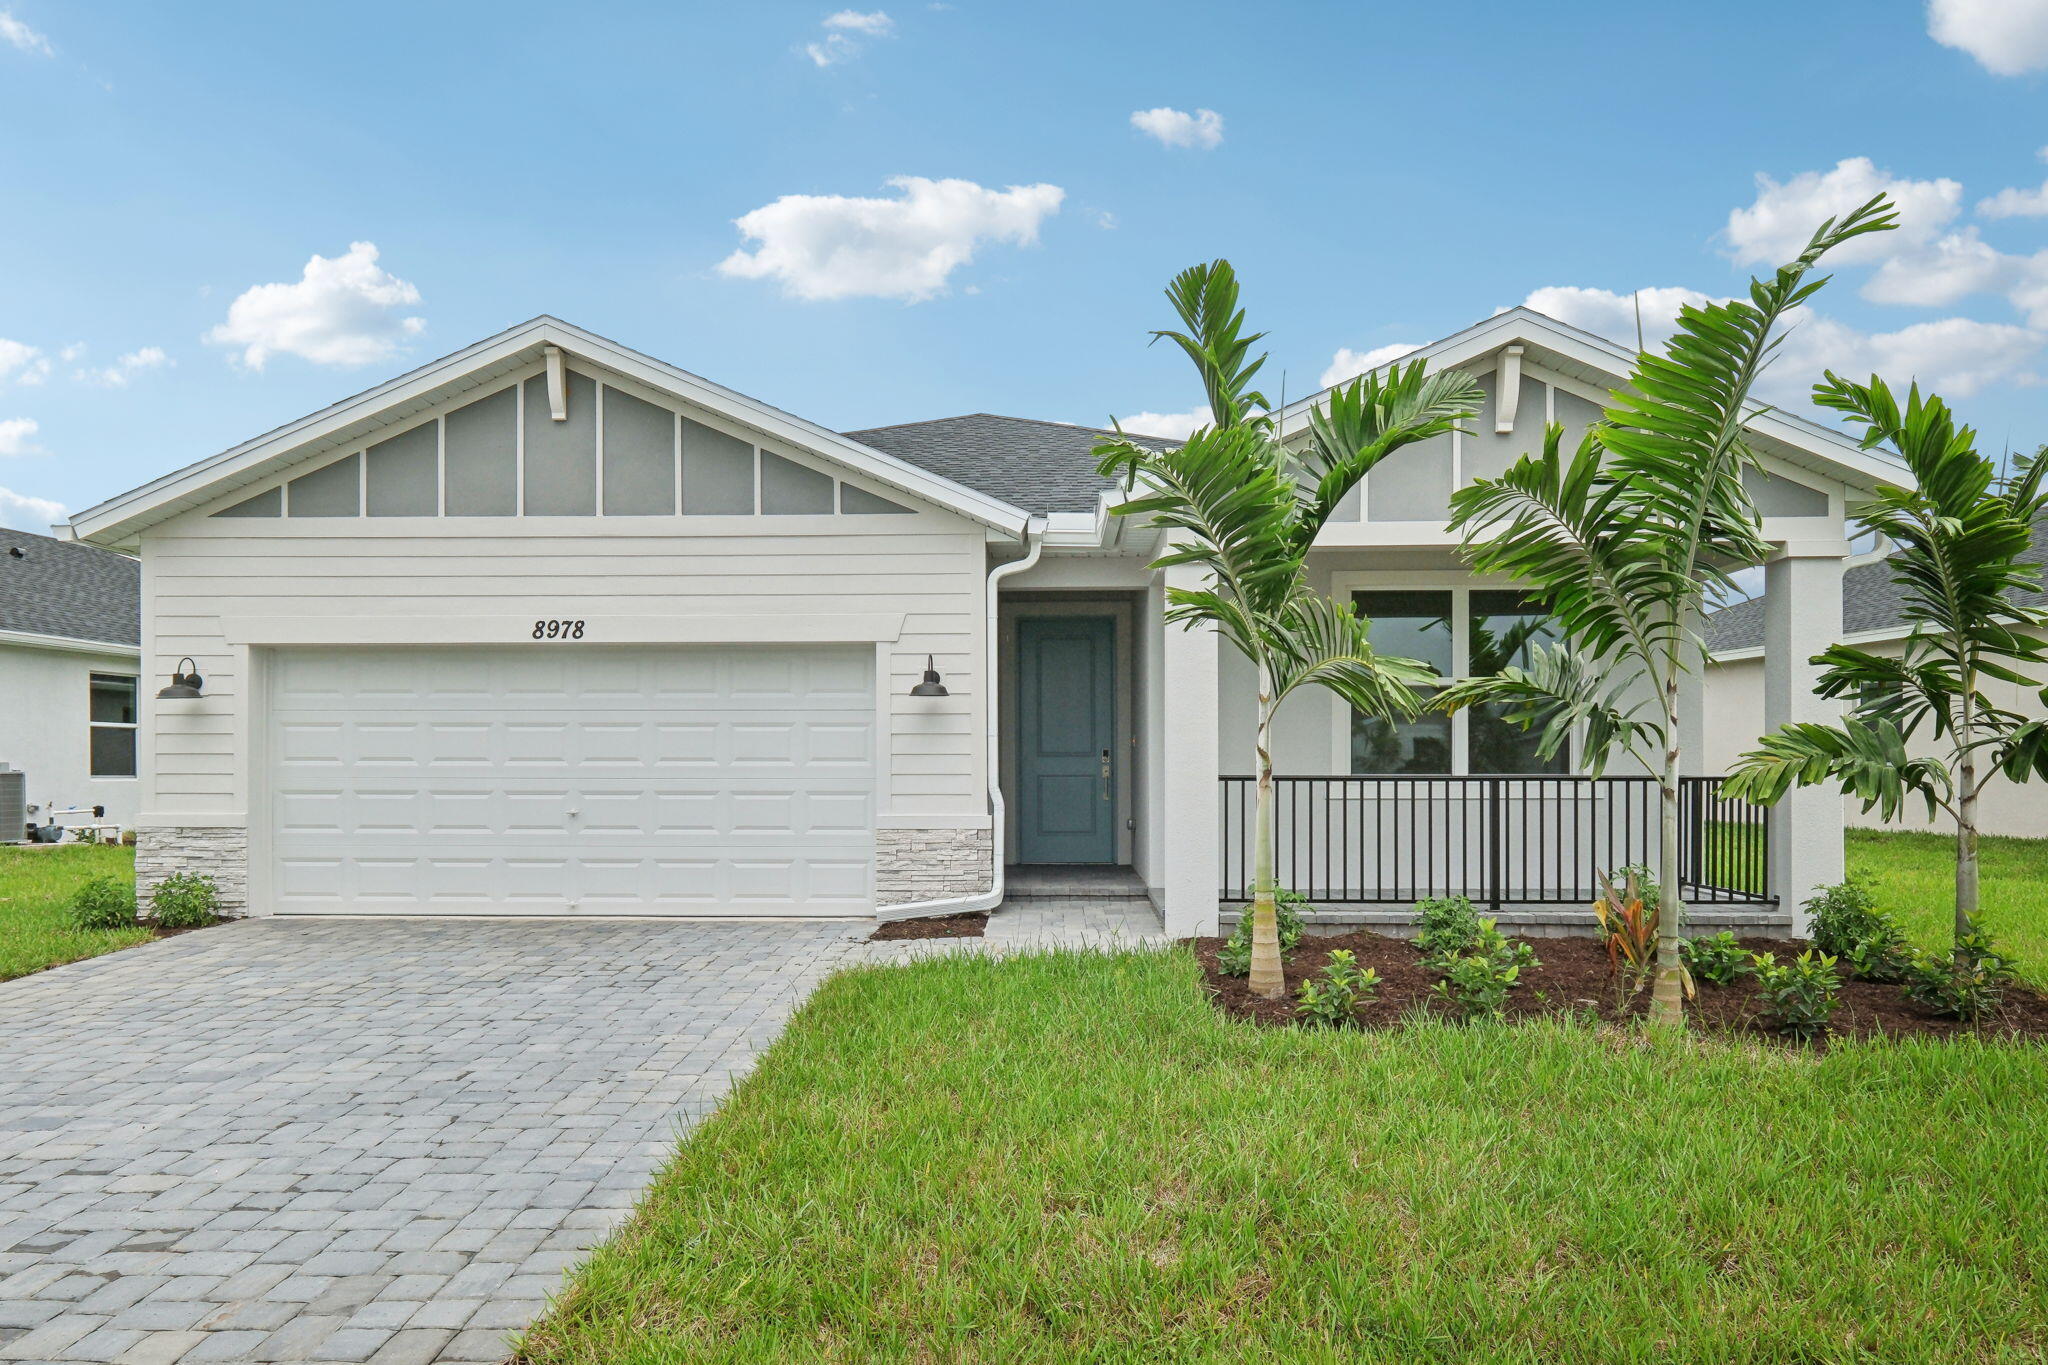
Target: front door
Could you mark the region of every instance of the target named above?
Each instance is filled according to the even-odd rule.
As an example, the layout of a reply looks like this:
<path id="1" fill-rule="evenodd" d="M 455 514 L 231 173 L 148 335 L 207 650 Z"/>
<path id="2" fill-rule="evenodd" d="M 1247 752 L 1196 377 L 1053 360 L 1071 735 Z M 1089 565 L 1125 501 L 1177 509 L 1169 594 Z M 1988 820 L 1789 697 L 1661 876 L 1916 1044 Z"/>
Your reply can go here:
<path id="1" fill-rule="evenodd" d="M 1026 617 L 1018 621 L 1019 733 L 1018 811 L 1019 863 L 1111 863 L 1115 862 L 1114 737 L 1114 618 L 1088 616 Z"/>

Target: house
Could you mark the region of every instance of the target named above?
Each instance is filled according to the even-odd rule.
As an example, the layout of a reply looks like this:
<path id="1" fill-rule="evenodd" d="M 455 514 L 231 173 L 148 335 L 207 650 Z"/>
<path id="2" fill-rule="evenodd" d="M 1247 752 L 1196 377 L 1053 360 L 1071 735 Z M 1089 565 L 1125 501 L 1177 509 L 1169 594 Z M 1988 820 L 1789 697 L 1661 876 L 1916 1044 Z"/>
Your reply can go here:
<path id="1" fill-rule="evenodd" d="M 145 566 L 144 675 L 153 683 L 196 663 L 199 695 L 159 701 L 146 683 L 139 874 L 145 886 L 171 865 L 205 867 L 248 913 L 906 915 L 992 906 L 1013 863 L 1127 867 L 1178 934 L 1210 929 L 1243 889 L 1253 680 L 1211 632 L 1164 629 L 1156 532 L 1108 513 L 1120 495 L 1093 471 L 1099 431 L 981 414 L 840 434 L 550 317 L 540 317 L 77 515 L 82 540 L 139 553 Z M 1581 913 L 1593 869 L 1649 857 L 1656 797 L 1641 774 L 1538 773 L 1528 740 L 1481 716 L 1382 724 L 1317 693 L 1296 698 L 1280 719 L 1282 877 L 1343 913 L 1394 915 L 1418 894 L 1463 889 L 1530 919 Z M 1529 603 L 1463 568 L 1444 521 L 1451 489 L 1535 447 L 1546 419 L 1580 430 L 1628 368 L 1627 351 L 1520 308 L 1423 349 L 1431 364 L 1469 369 L 1488 393 L 1474 430 L 1404 451 L 1368 478 L 1313 554 L 1315 583 L 1367 607 L 1381 644 L 1467 674 L 1528 630 Z M 1774 544 L 1766 628 L 1775 650 L 1838 631 L 1844 500 L 1900 471 L 1885 457 L 1795 418 L 1759 411 L 1752 432 L 1767 471 L 1752 483 Z M 1743 844 L 1746 875 L 1693 847 L 1700 898 L 1764 915 L 1841 874 L 1840 803 L 1799 794 Z M 1782 720 L 1819 714 L 1810 668 L 1796 660 L 1767 680 L 1766 706 Z M 1739 823 L 1703 776 L 1687 798 L 1695 845 Z M 1281 415 L 1298 428 L 1314 396 Z"/>
<path id="2" fill-rule="evenodd" d="M 32 822 L 47 825 L 54 811 L 103 809 L 105 820 L 132 829 L 138 812 L 138 680 L 140 600 L 138 562 L 128 555 L 0 527 L 0 763 L 23 773 Z M 0 841 L 18 841 L 21 829 L 0 831 Z"/>
<path id="3" fill-rule="evenodd" d="M 1762 603 L 1753 600 L 1732 604 L 1709 615 L 1706 634 L 1712 652 L 1706 687 L 1708 745 L 1707 764 L 1722 772 L 1766 732 L 1763 703 L 1766 668 Z M 1882 550 L 1852 558 L 1843 574 L 1841 633 L 1828 639 L 1801 640 L 1809 654 L 1837 641 L 1886 657 L 1898 657 L 1907 634 L 1899 590 Z M 1982 833 L 2033 838 L 2048 838 L 2048 793 L 1993 776 L 1985 788 L 1978 807 Z M 1845 820 L 1856 827 L 1953 831 L 1953 821 L 1939 811 L 1930 822 L 1921 803 L 1888 824 L 1877 811 L 1862 811 L 1860 801 L 1845 798 Z M 2048 715 L 2039 687 L 2025 687 L 1993 679 L 1983 689 L 1999 705 L 2034 720 Z M 2035 523 L 2028 560 L 2048 565 L 2048 518 Z M 1924 731 L 1907 745 L 1916 754 L 1935 754 L 1938 750 Z M 2039 606 L 2048 593 L 2021 594 L 2023 601 Z"/>

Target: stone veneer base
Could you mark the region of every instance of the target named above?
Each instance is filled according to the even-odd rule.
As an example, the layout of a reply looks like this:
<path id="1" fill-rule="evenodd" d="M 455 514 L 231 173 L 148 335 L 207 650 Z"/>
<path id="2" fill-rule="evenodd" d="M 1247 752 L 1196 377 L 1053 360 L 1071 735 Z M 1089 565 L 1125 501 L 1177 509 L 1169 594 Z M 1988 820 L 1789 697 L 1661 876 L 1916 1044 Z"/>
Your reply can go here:
<path id="1" fill-rule="evenodd" d="M 993 833 L 987 829 L 932 828 L 928 829 L 883 829 L 876 832 L 876 898 L 879 907 L 972 895 L 992 887 Z"/>
<path id="2" fill-rule="evenodd" d="M 147 915 L 150 895 L 156 884 L 174 873 L 186 872 L 213 878 L 219 890 L 219 910 L 224 915 L 238 917 L 248 915 L 248 837 L 246 829 L 217 827 L 141 827 L 137 832 L 135 868 L 138 903 Z"/>

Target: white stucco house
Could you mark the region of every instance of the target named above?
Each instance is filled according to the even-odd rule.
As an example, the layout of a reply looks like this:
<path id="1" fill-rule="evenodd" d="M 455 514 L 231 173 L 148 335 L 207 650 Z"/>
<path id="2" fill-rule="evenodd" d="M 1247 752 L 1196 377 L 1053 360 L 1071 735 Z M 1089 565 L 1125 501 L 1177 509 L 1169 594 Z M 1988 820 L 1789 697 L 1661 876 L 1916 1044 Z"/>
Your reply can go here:
<path id="1" fill-rule="evenodd" d="M 1091 429 L 982 414 L 840 434 L 552 318 L 540 317 L 93 508 L 73 519 L 80 539 L 140 554 L 144 565 L 140 876 L 203 866 L 249 914 L 872 915 L 990 906 L 1013 864 L 1127 866 L 1178 934 L 1208 929 L 1242 892 L 1252 680 L 1212 634 L 1164 629 L 1155 534 L 1107 512 L 1118 497 L 1094 471 Z M 1530 917 L 1578 912 L 1596 869 L 1648 857 L 1654 800 L 1641 776 L 1538 772 L 1527 740 L 1481 716 L 1383 726 L 1316 694 L 1297 699 L 1281 721 L 1283 877 L 1339 913 L 1397 914 L 1419 894 L 1459 889 Z M 1535 446 L 1547 418 L 1580 429 L 1629 365 L 1620 348 L 1526 310 L 1510 310 L 1424 349 L 1431 364 L 1469 369 L 1489 395 L 1472 433 L 1408 450 L 1373 474 L 1314 553 L 1316 581 L 1365 605 L 1384 646 L 1429 659 L 1451 676 L 1482 668 L 1531 604 L 1463 569 L 1444 521 L 1450 492 Z M 1759 414 L 1753 436 L 1770 473 L 1753 487 L 1780 555 L 1768 568 L 1767 647 L 1791 659 L 1839 631 L 1844 499 L 1900 470 L 1829 431 L 1779 414 Z M 1762 915 L 1841 875 L 1840 802 L 1801 795 L 1770 815 L 1769 846 L 1740 877 L 1698 858 L 1702 902 Z M 1779 720 L 1818 714 L 1809 668 L 1793 659 L 1766 682 L 1765 708 Z M 1761 816 L 1724 812 L 1703 780 L 1687 806 L 1699 832 Z M 188 657 L 203 678 L 196 698 L 155 699 Z"/>
<path id="2" fill-rule="evenodd" d="M 1712 655 L 1706 686 L 1708 748 L 1705 761 L 1716 771 L 1724 771 L 1764 733 L 1764 700 L 1767 670 L 1763 602 L 1744 601 L 1711 613 L 1705 624 Z M 1883 546 L 1850 559 L 1842 580 L 1842 632 L 1836 639 L 1884 657 L 1898 657 L 1908 634 L 1900 592 Z M 1979 810 L 1980 828 L 1986 834 L 2048 839 L 2048 788 L 2013 783 L 1994 774 L 1982 794 Z M 1930 822 L 1923 804 L 1914 804 L 1889 824 L 1875 810 L 1864 812 L 1860 801 L 1845 798 L 1844 818 L 1851 826 L 1953 832 L 1953 822 L 1939 810 Z M 2048 716 L 2039 688 L 1988 679 L 1984 690 L 1998 705 L 2032 720 Z M 2048 518 L 2035 523 L 2029 560 L 2048 564 Z M 1914 753 L 1945 754 L 1924 731 L 1908 742 Z M 2031 605 L 2040 605 L 2044 593 L 2024 594 Z M 1809 654 L 1834 641 L 1814 643 Z"/>
<path id="3" fill-rule="evenodd" d="M 0 763 L 23 774 L 29 822 L 47 826 L 54 811 L 102 809 L 106 821 L 133 829 L 139 809 L 138 753 L 139 563 L 128 556 L 23 531 L 0 528 Z M 0 830 L 0 841 L 20 841 L 23 829 Z M 91 819 L 89 814 L 65 822 L 77 826 Z"/>

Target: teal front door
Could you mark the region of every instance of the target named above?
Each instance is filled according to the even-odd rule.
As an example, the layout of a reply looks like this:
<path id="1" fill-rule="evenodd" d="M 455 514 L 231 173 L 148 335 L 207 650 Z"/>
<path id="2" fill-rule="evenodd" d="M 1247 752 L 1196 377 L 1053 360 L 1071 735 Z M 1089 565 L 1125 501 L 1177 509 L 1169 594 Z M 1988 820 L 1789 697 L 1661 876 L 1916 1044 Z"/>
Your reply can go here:
<path id="1" fill-rule="evenodd" d="M 1018 861 L 1024 863 L 1115 863 L 1114 736 L 1114 619 L 1108 616 L 1025 617 L 1018 621 Z"/>

